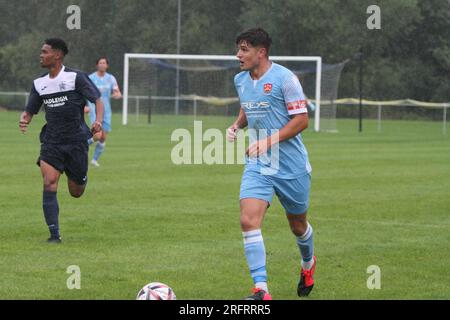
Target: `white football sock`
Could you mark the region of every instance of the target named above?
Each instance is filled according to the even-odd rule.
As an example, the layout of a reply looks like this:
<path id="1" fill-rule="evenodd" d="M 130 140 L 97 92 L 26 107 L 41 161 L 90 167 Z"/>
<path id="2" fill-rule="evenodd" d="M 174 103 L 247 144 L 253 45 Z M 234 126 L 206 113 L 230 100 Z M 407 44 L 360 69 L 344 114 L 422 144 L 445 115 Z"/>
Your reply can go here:
<path id="1" fill-rule="evenodd" d="M 269 293 L 267 285 L 267 282 L 257 282 L 255 285 L 255 287 L 263 290 L 267 293 Z"/>
<path id="2" fill-rule="evenodd" d="M 309 260 L 311 261 L 306 262 L 302 260 L 301 264 L 303 269 L 305 270 L 309 270 L 313 267 L 314 261 L 314 259 Z"/>

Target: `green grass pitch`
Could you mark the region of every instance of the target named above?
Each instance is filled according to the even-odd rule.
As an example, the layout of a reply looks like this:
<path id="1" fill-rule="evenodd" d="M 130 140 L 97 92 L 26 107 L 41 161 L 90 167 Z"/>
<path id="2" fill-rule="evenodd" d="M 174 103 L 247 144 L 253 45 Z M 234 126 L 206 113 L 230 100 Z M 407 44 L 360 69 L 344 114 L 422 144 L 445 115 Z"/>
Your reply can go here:
<path id="1" fill-rule="evenodd" d="M 169 139 L 175 128 L 192 127 L 192 117 L 154 116 L 152 125 L 121 126 L 119 115 L 115 115 L 113 129 L 99 168 L 90 167 L 88 188 L 81 199 L 70 198 L 64 176 L 60 181 L 58 192 L 62 245 L 54 245 L 45 243 L 48 233 L 41 208 L 42 180 L 35 162 L 39 151 L 38 134 L 43 123 L 43 113 L 36 116 L 27 135 L 20 134 L 18 127 L 19 112 L 0 112 L 0 275 L 0 299 L 134 299 L 139 289 L 148 282 L 159 281 L 171 286 L 179 299 L 240 299 L 249 294 L 252 284 L 246 265 L 239 222 L 239 187 L 243 167 L 239 165 L 173 165 L 169 156 L 175 143 Z M 315 288 L 308 299 L 448 299 L 450 295 L 450 250 L 450 139 L 442 134 L 441 122 L 384 121 L 378 133 L 375 121 L 365 120 L 363 133 L 357 133 L 357 120 L 338 120 L 339 133 L 316 133 L 310 128 L 303 134 L 313 168 L 309 217 L 315 231 L 315 252 L 318 259 Z M 274 200 L 263 225 L 270 288 L 273 299 L 299 299 L 296 294 L 299 266 L 299 251 L 278 200 Z M 70 265 L 79 265 L 81 272 L 81 290 L 68 290 L 66 282 L 70 275 L 66 271 Z M 380 266 L 381 274 L 381 289 L 369 290 L 367 268 L 372 265 Z M 226 128 L 233 119 L 222 117 L 204 117 L 203 128 Z"/>

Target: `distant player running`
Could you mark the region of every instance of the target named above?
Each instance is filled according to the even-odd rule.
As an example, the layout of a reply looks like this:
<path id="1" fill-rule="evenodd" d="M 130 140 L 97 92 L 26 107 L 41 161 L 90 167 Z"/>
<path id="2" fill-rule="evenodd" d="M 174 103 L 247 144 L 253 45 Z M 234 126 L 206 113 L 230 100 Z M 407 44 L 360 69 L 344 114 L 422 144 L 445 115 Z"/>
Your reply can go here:
<path id="1" fill-rule="evenodd" d="M 260 28 L 248 30 L 237 37 L 236 42 L 238 49 L 237 55 L 242 72 L 235 76 L 235 85 L 239 96 L 241 107 L 238 119 L 227 129 L 227 136 L 230 141 L 234 141 L 238 130 L 248 125 L 248 129 L 266 130 L 266 138 L 259 137 L 257 141 L 252 142 L 247 150 L 247 158 L 240 189 L 240 206 L 241 210 L 240 221 L 243 234 L 245 255 L 255 287 L 252 295 L 245 299 L 252 300 L 271 300 L 267 284 L 266 255 L 261 229 L 266 210 L 272 201 L 273 195 L 277 195 L 286 212 L 290 227 L 295 236 L 302 257 L 300 275 L 297 291 L 299 296 L 307 296 L 313 288 L 316 260 L 313 249 L 313 229 L 307 221 L 307 212 L 309 201 L 311 170 L 307 153 L 300 134 L 308 125 L 308 116 L 304 94 L 298 78 L 288 69 L 270 61 L 268 56 L 271 43 L 268 33 Z M 268 154 L 277 147 L 279 156 L 278 167 L 261 159 L 264 154 Z"/>
<path id="2" fill-rule="evenodd" d="M 67 68 L 63 64 L 63 60 L 68 51 L 66 43 L 62 39 L 52 38 L 46 40 L 41 49 L 40 60 L 41 66 L 50 72 L 34 80 L 26 108 L 20 117 L 19 124 L 20 129 L 24 134 L 34 115 L 38 113 L 44 103 L 46 123 L 40 132 L 41 150 L 37 163 L 40 167 L 44 183 L 43 198 L 43 208 L 45 219 L 50 231 L 50 237 L 47 241 L 57 243 L 61 242 L 59 230 L 59 207 L 57 199 L 57 189 L 60 176 L 64 171 L 67 175 L 69 192 L 73 197 L 78 198 L 83 194 L 87 183 L 88 159 L 88 147 L 87 140 L 91 135 L 85 122 L 83 109 L 86 99 L 96 103 L 97 119 L 92 126 L 91 132 L 95 134 L 101 131 L 101 120 L 103 116 L 103 105 L 100 98 L 100 93 L 85 73 Z"/>
<path id="3" fill-rule="evenodd" d="M 104 116 L 102 124 L 103 128 L 100 134 L 95 135 L 93 139 L 89 140 L 89 144 L 91 144 L 95 141 L 98 141 L 95 150 L 91 164 L 97 167 L 100 166 L 98 161 L 105 148 L 106 144 L 107 134 L 112 131 L 111 123 L 112 111 L 110 102 L 110 98 L 119 99 L 122 97 L 116 78 L 111 74 L 106 72 L 109 67 L 109 60 L 105 57 L 101 57 L 97 60 L 96 65 L 97 71 L 89 75 L 90 78 L 101 92 L 101 97 L 104 107 Z M 88 103 L 88 108 L 91 124 L 95 122 L 96 116 L 94 103 Z"/>

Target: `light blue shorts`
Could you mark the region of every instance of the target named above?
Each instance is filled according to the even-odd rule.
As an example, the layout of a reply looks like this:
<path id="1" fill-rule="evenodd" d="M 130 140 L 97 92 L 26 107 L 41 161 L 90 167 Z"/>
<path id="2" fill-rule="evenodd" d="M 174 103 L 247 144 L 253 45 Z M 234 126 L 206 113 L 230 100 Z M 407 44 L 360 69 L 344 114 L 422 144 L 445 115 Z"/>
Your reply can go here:
<path id="1" fill-rule="evenodd" d="M 102 125 L 102 129 L 106 132 L 110 132 L 112 131 L 111 124 L 111 114 L 105 114 L 103 118 Z M 95 112 L 94 113 L 91 109 L 89 113 L 89 114 L 91 126 L 95 121 L 96 117 Z"/>
<path id="2" fill-rule="evenodd" d="M 245 170 L 242 179 L 240 193 L 240 199 L 253 198 L 264 200 L 271 204 L 273 196 L 275 193 L 287 213 L 292 214 L 304 214 L 307 210 L 309 206 L 309 197 L 311 181 L 311 175 L 308 173 L 300 177 L 293 179 L 282 179 L 267 175 L 263 175 L 257 171 Z"/>

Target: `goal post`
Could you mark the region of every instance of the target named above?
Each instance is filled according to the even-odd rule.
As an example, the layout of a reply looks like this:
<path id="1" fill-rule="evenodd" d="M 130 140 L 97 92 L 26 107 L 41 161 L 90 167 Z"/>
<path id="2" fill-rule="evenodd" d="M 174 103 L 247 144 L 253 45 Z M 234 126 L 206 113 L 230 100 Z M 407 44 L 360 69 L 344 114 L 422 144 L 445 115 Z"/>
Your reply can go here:
<path id="1" fill-rule="evenodd" d="M 206 103 L 211 102 L 213 97 L 219 106 L 221 99 L 225 105 L 233 98 L 237 98 L 233 81 L 234 75 L 240 72 L 236 56 L 230 55 L 141 54 L 137 53 L 125 53 L 124 58 L 123 104 L 122 125 L 129 124 L 130 102 L 132 98 L 135 103 L 135 108 L 139 108 L 140 99 L 146 99 L 150 105 L 154 101 L 175 101 L 174 114 L 178 115 L 180 111 L 178 103 L 182 100 L 192 100 L 194 105 L 199 101 Z M 318 56 L 271 56 L 270 60 L 285 66 L 294 72 L 299 77 L 307 97 L 314 102 L 316 107 L 314 111 L 314 130 L 319 132 L 320 128 L 322 70 L 322 58 Z M 308 77 L 309 83 L 306 87 L 302 77 L 302 73 L 314 74 Z M 179 75 L 181 69 L 183 74 Z"/>

